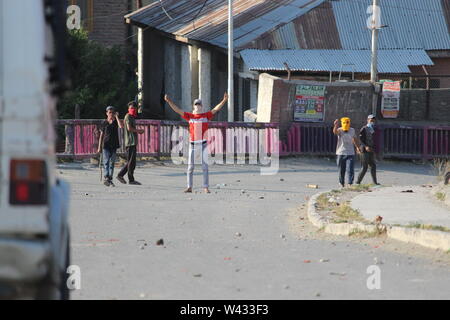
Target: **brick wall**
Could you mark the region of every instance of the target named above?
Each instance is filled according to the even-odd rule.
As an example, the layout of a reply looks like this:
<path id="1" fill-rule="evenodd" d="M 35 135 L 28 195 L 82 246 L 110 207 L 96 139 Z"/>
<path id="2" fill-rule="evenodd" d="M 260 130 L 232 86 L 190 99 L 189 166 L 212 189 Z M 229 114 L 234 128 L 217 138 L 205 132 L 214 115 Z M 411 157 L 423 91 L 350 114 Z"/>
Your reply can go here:
<path id="1" fill-rule="evenodd" d="M 352 119 L 352 123 L 356 126 L 363 125 L 366 121 L 367 115 L 371 113 L 373 92 L 372 86 L 366 83 L 338 83 L 314 82 L 298 80 L 293 80 L 289 81 L 266 74 L 261 74 L 259 80 L 259 88 L 257 118 L 257 122 L 276 122 L 280 123 L 280 136 L 281 138 L 293 120 L 293 106 L 296 84 L 307 84 L 326 85 L 325 102 L 325 117 L 324 122 L 331 124 L 335 119 L 347 116 Z"/>
<path id="2" fill-rule="evenodd" d="M 402 88 L 400 96 L 400 109 L 398 118 L 394 119 L 382 119 L 386 122 L 393 121 L 422 121 L 445 122 L 450 122 L 450 89 L 429 89 L 428 116 L 427 118 L 427 90 L 423 89 L 416 89 L 410 90 Z"/>
<path id="3" fill-rule="evenodd" d="M 427 72 L 431 75 L 435 74 L 436 75 L 450 75 L 450 58 L 432 58 L 434 65 L 432 66 L 426 66 Z M 440 88 L 450 88 L 450 76 L 445 78 L 440 78 Z M 422 67 L 416 66 L 410 66 L 410 71 L 414 74 L 424 75 L 425 73 Z"/>
<path id="4" fill-rule="evenodd" d="M 124 16 L 128 11 L 128 6 L 129 0 L 93 0 L 93 7 L 94 18 L 93 27 L 93 31 L 89 33 L 89 38 L 94 41 L 96 41 L 107 46 L 118 45 L 126 45 L 126 40 L 128 27 L 125 23 Z"/>

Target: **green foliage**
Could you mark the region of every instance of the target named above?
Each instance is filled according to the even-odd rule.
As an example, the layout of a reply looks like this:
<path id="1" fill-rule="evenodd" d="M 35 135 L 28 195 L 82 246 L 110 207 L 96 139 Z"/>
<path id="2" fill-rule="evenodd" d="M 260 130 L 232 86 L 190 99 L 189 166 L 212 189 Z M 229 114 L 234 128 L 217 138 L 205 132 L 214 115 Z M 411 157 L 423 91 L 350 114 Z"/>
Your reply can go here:
<path id="1" fill-rule="evenodd" d="M 127 109 L 126 102 L 132 101 L 137 93 L 137 86 L 130 66 L 127 62 L 122 48 L 118 47 L 109 48 L 88 39 L 87 32 L 82 30 L 69 30 L 67 48 L 68 56 L 68 62 L 67 66 L 71 84 L 71 88 L 59 102 L 58 107 L 59 118 L 74 118 L 74 112 L 76 103 L 80 106 L 80 117 L 87 119 L 105 118 L 105 107 L 111 105 L 117 107 L 122 117 Z"/>

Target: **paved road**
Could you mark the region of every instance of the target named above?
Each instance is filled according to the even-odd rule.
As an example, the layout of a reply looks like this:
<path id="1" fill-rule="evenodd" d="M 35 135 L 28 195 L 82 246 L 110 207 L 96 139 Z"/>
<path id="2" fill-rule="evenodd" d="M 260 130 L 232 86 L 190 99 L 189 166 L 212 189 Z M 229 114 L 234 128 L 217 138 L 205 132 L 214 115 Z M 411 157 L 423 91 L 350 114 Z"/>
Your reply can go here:
<path id="1" fill-rule="evenodd" d="M 88 164 L 80 165 L 74 164 L 60 165 L 59 173 L 72 184 L 71 217 L 72 241 L 72 263 L 81 267 L 82 287 L 72 295 L 74 299 L 423 299 L 450 299 L 450 255 L 380 239 L 359 240 L 323 235 L 305 221 L 303 211 L 299 209 L 307 197 L 319 191 L 305 187 L 309 183 L 319 184 L 321 190 L 337 187 L 337 175 L 334 161 L 304 158 L 283 160 L 279 173 L 274 176 L 260 176 L 258 166 L 214 166 L 210 168 L 211 194 L 195 193 L 190 195 L 182 194 L 185 184 L 184 167 L 170 164 L 148 164 L 137 168 L 136 176 L 144 186 L 117 185 L 114 189 L 99 184 L 99 171 Z M 430 183 L 435 180 L 429 167 L 406 163 L 381 163 L 378 180 L 386 184 Z M 377 262 L 381 272 L 381 290 L 367 289 L 367 268 Z M 156 246 L 156 240 L 164 238 L 164 246 Z M 198 186 L 202 176 L 196 175 L 193 182 Z M 218 189 L 216 184 L 227 184 Z"/>

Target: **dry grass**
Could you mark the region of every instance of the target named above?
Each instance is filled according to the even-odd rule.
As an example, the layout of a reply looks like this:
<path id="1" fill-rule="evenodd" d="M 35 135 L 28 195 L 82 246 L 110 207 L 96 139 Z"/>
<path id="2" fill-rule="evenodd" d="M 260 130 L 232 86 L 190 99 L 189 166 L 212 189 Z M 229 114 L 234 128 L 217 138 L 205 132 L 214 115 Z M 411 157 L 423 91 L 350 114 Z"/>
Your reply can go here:
<path id="1" fill-rule="evenodd" d="M 416 223 L 412 223 L 407 225 L 404 227 L 413 228 L 414 228 L 426 230 L 433 230 L 446 232 L 450 232 L 450 229 L 446 227 L 442 226 L 438 226 L 426 224 Z"/>
<path id="2" fill-rule="evenodd" d="M 433 167 L 435 172 L 437 176 L 439 181 L 443 181 L 445 176 L 447 172 L 450 172 L 450 160 L 448 159 L 434 159 L 433 162 Z"/>

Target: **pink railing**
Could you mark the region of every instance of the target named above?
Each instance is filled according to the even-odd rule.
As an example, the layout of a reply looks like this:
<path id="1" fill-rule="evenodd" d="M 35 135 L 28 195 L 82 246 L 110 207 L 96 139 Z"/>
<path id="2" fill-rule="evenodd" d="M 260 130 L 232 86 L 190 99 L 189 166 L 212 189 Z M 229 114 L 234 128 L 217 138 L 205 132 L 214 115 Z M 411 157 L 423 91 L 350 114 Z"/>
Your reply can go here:
<path id="1" fill-rule="evenodd" d="M 293 123 L 283 136 L 279 136 L 279 125 L 275 123 L 211 122 L 208 134 L 208 143 L 209 153 L 214 155 L 229 154 L 241 156 L 252 156 L 262 152 L 271 153 L 278 152 L 280 156 L 297 155 L 334 155 L 336 147 L 336 139 L 329 124 L 303 123 Z M 382 156 L 414 159 L 419 158 L 426 159 L 450 157 L 450 126 L 407 126 L 380 124 L 376 139 L 376 149 Z M 137 120 L 138 127 L 144 129 L 144 134 L 139 136 L 138 155 L 143 156 L 169 156 L 173 152 L 178 152 L 186 155 L 188 144 L 187 122 L 151 120 Z M 99 128 L 102 120 L 58 120 L 57 127 L 59 135 L 58 156 L 80 158 L 93 156 L 98 148 Z M 123 135 L 119 134 L 121 145 L 123 147 Z M 126 151 L 121 147 L 119 153 Z"/>
<path id="2" fill-rule="evenodd" d="M 208 132 L 208 149 L 210 154 L 229 154 L 242 155 L 257 154 L 259 150 L 271 153 L 279 151 L 278 134 L 278 125 L 271 123 L 243 123 L 211 122 Z M 139 136 L 137 150 L 139 156 L 169 156 L 173 152 L 187 153 L 188 141 L 188 130 L 187 123 L 175 121 L 143 120 L 137 120 L 137 127 L 144 129 L 144 133 Z M 94 156 L 98 147 L 99 131 L 102 120 L 58 120 L 57 125 L 59 133 L 58 156 L 80 158 Z M 123 131 L 119 128 L 119 137 L 121 148 L 117 151 L 124 154 Z M 64 136 L 64 142 L 61 141 Z"/>

